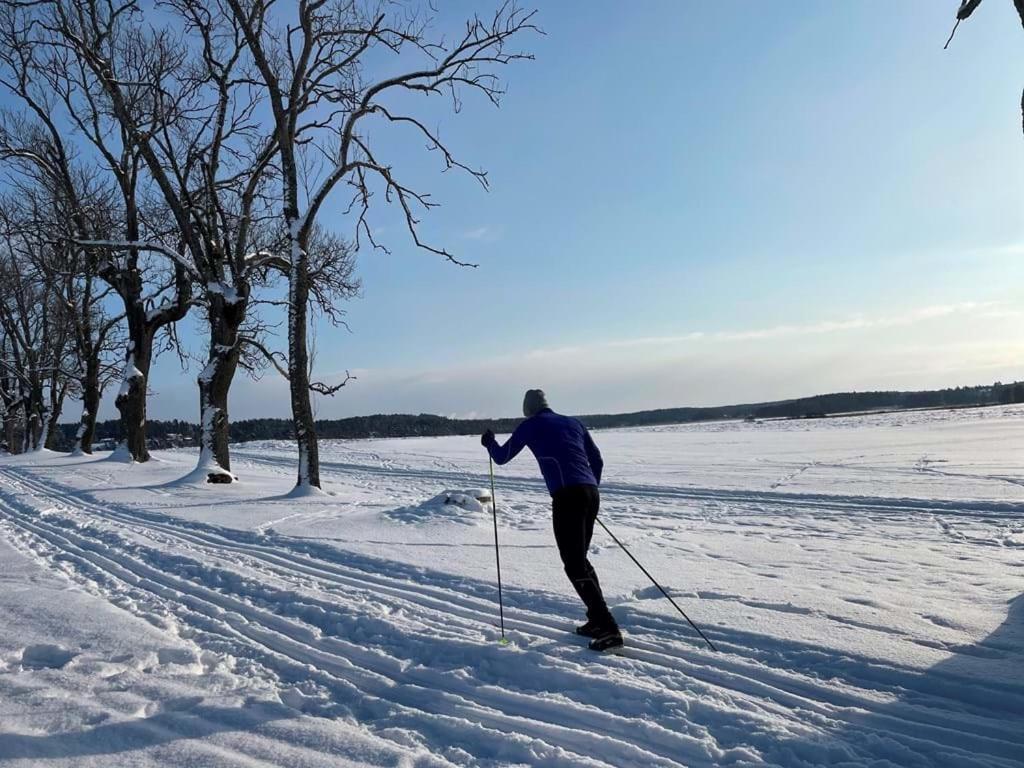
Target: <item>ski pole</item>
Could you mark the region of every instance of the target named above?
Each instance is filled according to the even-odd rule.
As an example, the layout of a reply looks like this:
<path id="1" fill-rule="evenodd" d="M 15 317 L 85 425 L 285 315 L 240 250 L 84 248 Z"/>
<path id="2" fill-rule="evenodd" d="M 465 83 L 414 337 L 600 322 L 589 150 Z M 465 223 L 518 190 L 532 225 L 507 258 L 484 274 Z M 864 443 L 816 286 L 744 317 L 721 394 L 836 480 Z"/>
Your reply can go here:
<path id="1" fill-rule="evenodd" d="M 683 617 L 708 645 L 712 650 L 717 651 L 717 648 L 713 644 L 676 603 L 666 590 L 662 587 L 646 569 L 632 554 L 626 547 L 608 528 L 598 517 L 597 521 L 605 531 L 613 539 L 648 578 L 654 585 L 670 602 Z"/>
<path id="2" fill-rule="evenodd" d="M 501 643 L 506 645 L 508 641 L 505 637 L 503 613 L 502 585 L 500 567 L 500 553 L 498 541 L 498 535 L 494 470 L 493 458 L 489 459 L 490 473 L 492 509 L 493 518 L 498 590 L 500 625 L 502 638 Z"/>

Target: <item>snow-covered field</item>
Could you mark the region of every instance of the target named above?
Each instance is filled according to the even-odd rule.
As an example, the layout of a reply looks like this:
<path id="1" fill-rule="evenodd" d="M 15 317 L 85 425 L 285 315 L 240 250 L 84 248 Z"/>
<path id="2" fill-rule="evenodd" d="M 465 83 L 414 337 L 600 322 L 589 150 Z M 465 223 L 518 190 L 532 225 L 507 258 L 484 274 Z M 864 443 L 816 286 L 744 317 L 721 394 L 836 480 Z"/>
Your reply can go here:
<path id="1" fill-rule="evenodd" d="M 499 644 L 490 512 L 443 502 L 445 491 L 487 487 L 487 462 L 475 437 L 324 443 L 321 470 L 329 496 L 290 500 L 295 454 L 288 443 L 235 446 L 236 487 L 181 484 L 195 462 L 191 454 L 166 452 L 145 467 L 52 455 L 0 459 L 0 766 L 198 766 L 441 765 L 656 766 L 747 765 L 1024 766 L 1024 408 L 870 416 L 813 422 L 729 423 L 595 433 L 607 461 L 602 518 L 662 582 L 720 649 L 711 652 L 604 533 L 596 532 L 594 562 L 628 640 L 622 656 L 595 656 L 569 630 L 582 615 L 552 545 L 547 497 L 528 454 L 498 472 L 497 487 L 509 646 Z"/>

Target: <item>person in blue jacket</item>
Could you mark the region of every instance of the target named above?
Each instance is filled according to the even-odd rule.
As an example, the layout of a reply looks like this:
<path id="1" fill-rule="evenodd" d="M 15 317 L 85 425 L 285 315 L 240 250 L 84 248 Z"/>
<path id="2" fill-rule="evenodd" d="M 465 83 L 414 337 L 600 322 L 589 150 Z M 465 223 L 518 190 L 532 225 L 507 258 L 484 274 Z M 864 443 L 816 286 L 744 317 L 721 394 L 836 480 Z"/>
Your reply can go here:
<path id="1" fill-rule="evenodd" d="M 549 406 L 543 390 L 531 389 L 526 392 L 523 404 L 524 419 L 504 445 L 499 445 L 491 429 L 482 434 L 481 441 L 495 463 L 502 465 L 512 460 L 527 446 L 534 454 L 552 499 L 554 535 L 566 573 L 587 609 L 587 622 L 576 628 L 577 633 L 592 638 L 589 648 L 601 651 L 623 646 L 621 632 L 604 599 L 597 575 L 587 556 L 600 503 L 599 487 L 603 465 L 601 454 L 586 428 L 576 419 L 555 413 Z"/>

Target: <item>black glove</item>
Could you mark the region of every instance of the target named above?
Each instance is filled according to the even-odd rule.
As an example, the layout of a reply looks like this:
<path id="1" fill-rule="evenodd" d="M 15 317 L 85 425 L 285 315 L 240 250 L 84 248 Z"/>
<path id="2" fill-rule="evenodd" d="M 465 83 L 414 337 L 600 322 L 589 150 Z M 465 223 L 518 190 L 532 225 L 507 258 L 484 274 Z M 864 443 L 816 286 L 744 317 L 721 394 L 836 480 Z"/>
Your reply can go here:
<path id="1" fill-rule="evenodd" d="M 494 433 L 490 428 L 482 434 L 481 439 L 481 443 L 484 447 L 488 447 L 491 443 L 495 441 Z"/>

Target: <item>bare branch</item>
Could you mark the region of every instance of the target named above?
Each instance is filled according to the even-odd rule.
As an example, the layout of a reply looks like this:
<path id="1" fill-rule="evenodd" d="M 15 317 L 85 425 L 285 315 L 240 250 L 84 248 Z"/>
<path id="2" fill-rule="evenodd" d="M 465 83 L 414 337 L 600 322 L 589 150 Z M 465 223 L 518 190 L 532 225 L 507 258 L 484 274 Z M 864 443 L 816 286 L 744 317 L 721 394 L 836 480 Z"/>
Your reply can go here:
<path id="1" fill-rule="evenodd" d="M 309 385 L 309 390 L 315 393 L 325 396 L 333 396 L 351 381 L 357 378 L 352 376 L 346 370 L 344 380 L 335 385 L 327 385 L 322 382 L 311 382 Z"/>

